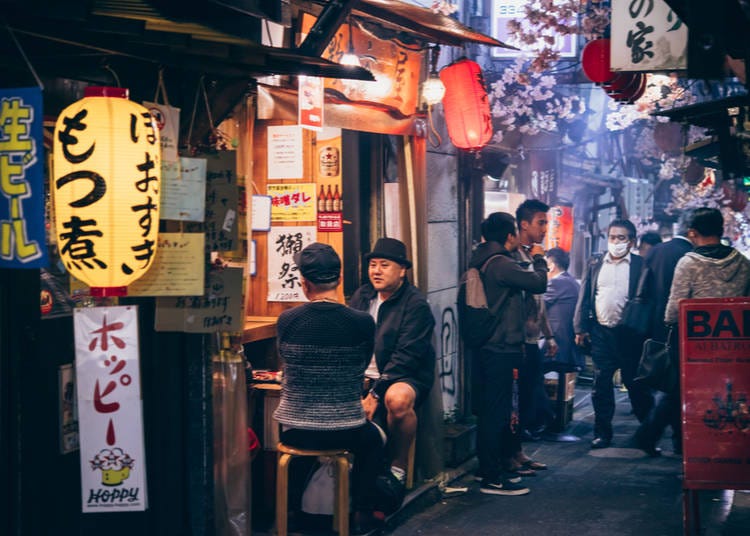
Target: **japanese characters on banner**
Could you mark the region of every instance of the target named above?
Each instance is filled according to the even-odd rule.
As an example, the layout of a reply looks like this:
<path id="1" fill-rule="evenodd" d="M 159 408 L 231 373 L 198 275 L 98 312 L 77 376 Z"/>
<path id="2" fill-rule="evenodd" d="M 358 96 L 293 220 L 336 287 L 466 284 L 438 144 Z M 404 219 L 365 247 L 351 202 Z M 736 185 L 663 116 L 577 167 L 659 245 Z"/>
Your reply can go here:
<path id="1" fill-rule="evenodd" d="M 318 131 L 323 127 L 324 95 L 324 91 L 323 78 L 317 77 L 300 75 L 298 78 L 298 122 L 302 127 Z"/>
<path id="2" fill-rule="evenodd" d="M 163 177 L 161 205 L 161 219 L 168 220 L 195 221 L 202 222 L 205 216 L 207 162 L 205 158 L 193 158 L 181 157 L 179 161 L 180 173 L 174 176 L 168 175 Z"/>
<path id="3" fill-rule="evenodd" d="M 291 184 L 267 184 L 267 191 L 271 199 L 271 222 L 311 222 L 315 221 L 316 202 L 315 195 L 315 184 L 311 183 Z"/>
<path id="4" fill-rule="evenodd" d="M 725 298 L 721 299 L 688 299 L 680 302 L 680 368 L 681 374 L 684 487 L 688 489 L 748 489 L 750 480 L 750 298 Z"/>
<path id="5" fill-rule="evenodd" d="M 492 47 L 492 56 L 498 58 L 515 58 L 528 53 L 528 45 L 517 41 L 510 33 L 507 27 L 508 22 L 513 19 L 520 21 L 522 26 L 528 28 L 527 17 L 524 9 L 529 0 L 492 0 L 492 31 L 491 36 L 503 42 L 521 49 L 516 51 L 499 47 Z M 577 57 L 577 43 L 575 35 L 556 35 L 553 49 L 559 52 L 561 57 L 566 58 Z M 553 0 L 553 4 L 564 4 L 569 0 Z"/>
<path id="6" fill-rule="evenodd" d="M 45 198 L 43 170 L 44 162 L 42 124 L 43 117 L 41 88 L 22 88 L 0 89 L 0 194 L 0 268 L 39 268 L 48 266 L 44 210 Z"/>
<path id="7" fill-rule="evenodd" d="M 317 226 L 319 232 L 343 232 L 343 207 L 344 203 L 341 172 L 341 129 L 325 128 L 317 137 L 317 150 L 315 166 L 316 174 L 316 181 L 319 186 L 317 197 Z"/>
<path id="8" fill-rule="evenodd" d="M 610 67 L 612 71 L 643 71 L 678 70 L 687 68 L 687 43 L 688 29 L 664 0 L 612 0 L 611 27 L 611 52 Z"/>
<path id="9" fill-rule="evenodd" d="M 146 510 L 147 506 L 146 469 L 143 431 L 139 363 L 139 347 L 137 327 L 137 308 L 133 306 L 81 308 L 74 311 L 74 323 L 76 362 L 76 378 L 79 418 L 82 500 L 82 510 L 86 513 L 103 513 Z"/>
<path id="10" fill-rule="evenodd" d="M 267 176 L 268 180 L 277 179 L 297 179 L 303 177 L 303 140 L 301 127 L 295 125 L 291 126 L 269 126 L 267 130 L 267 147 L 268 169 Z"/>
<path id="11" fill-rule="evenodd" d="M 283 227 L 272 227 L 268 235 L 268 289 L 267 302 L 294 302 L 307 301 L 301 288 L 298 268 L 293 258 L 294 254 L 298 252 L 316 240 L 316 228 L 312 226 L 287 226 Z"/>
<path id="12" fill-rule="evenodd" d="M 198 296 L 181 296 L 174 298 L 157 298 L 155 324 L 155 331 L 176 331 L 196 333 L 210 333 L 222 331 L 241 331 L 244 325 L 242 283 L 244 269 L 215 267 L 209 274 L 203 292 Z"/>
<path id="13" fill-rule="evenodd" d="M 553 205 L 556 201 L 558 182 L 558 162 L 560 151 L 556 150 L 531 150 L 528 152 L 529 158 L 529 189 L 528 194 L 529 198 L 538 199 L 549 205 Z"/>

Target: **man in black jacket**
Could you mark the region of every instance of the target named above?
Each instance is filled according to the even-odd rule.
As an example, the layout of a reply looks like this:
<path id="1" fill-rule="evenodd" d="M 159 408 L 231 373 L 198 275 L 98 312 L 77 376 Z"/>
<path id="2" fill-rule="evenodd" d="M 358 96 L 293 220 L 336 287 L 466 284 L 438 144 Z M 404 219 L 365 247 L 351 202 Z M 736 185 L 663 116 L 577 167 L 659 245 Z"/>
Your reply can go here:
<path id="1" fill-rule="evenodd" d="M 594 364 L 594 384 L 592 392 L 592 402 L 595 414 L 594 437 L 590 447 L 596 449 L 610 447 L 613 435 L 612 422 L 615 409 L 613 385 L 613 375 L 619 367 L 623 382 L 627 388 L 633 412 L 640 421 L 645 418 L 653 405 L 653 397 L 649 389 L 633 380 L 639 361 L 643 339 L 620 323 L 626 302 L 634 297 L 642 267 L 642 258 L 630 252 L 635 243 L 636 229 L 630 220 L 616 219 L 611 222 L 608 228 L 608 250 L 606 254 L 590 259 L 582 282 L 574 318 L 574 328 L 576 335 L 576 343 L 581 346 L 591 342 L 591 354 Z"/>
<path id="2" fill-rule="evenodd" d="M 509 462 L 522 449 L 517 421 L 512 423 L 514 373 L 521 365 L 525 340 L 525 292 L 540 294 L 547 289 L 547 268 L 543 250 L 537 243 L 530 248 L 533 270 L 528 270 L 512 256 L 519 246 L 515 220 L 509 213 L 495 212 L 482 223 L 482 234 L 485 240 L 476 249 L 469 264 L 482 272 L 489 309 L 497 311 L 495 329 L 488 341 L 478 350 L 475 363 L 476 380 L 473 385 L 478 389 L 478 429 L 477 446 L 479 461 L 480 493 L 503 495 L 523 495 L 529 493 L 529 489 L 518 483 L 519 479 L 503 472 Z"/>
<path id="3" fill-rule="evenodd" d="M 380 238 L 366 257 L 370 282 L 359 288 L 350 299 L 351 308 L 371 313 L 376 322 L 375 346 L 373 359 L 365 374 L 372 386 L 363 400 L 366 415 L 371 420 L 382 401 L 387 412 L 388 437 L 392 460 L 391 471 L 402 484 L 405 480 L 409 449 L 416 435 L 417 419 L 415 409 L 425 399 L 434 381 L 435 355 L 432 340 L 435 321 L 429 305 L 421 292 L 409 283 L 405 273 L 412 263 L 406 257 L 405 243 L 391 238 Z"/>

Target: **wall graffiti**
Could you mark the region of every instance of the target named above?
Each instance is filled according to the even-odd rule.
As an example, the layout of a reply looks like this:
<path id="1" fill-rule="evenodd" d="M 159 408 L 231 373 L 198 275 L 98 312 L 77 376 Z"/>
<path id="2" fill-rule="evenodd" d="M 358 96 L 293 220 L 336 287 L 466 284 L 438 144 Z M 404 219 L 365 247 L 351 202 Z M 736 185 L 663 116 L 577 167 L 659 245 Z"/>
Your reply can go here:
<path id="1" fill-rule="evenodd" d="M 443 406 L 443 410 L 446 416 L 456 412 L 458 405 L 458 359 L 459 337 L 456 315 L 453 306 L 443 309 L 440 336 L 440 345 L 438 357 L 439 361 L 439 374 Z"/>

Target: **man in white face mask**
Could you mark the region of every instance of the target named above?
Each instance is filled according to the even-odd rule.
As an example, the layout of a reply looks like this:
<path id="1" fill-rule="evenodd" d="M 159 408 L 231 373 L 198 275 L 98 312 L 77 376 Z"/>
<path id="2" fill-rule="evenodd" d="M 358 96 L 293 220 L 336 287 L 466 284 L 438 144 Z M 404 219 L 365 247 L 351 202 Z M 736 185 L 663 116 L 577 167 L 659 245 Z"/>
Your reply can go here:
<path id="1" fill-rule="evenodd" d="M 653 397 L 650 391 L 639 384 L 633 382 L 641 352 L 642 338 L 621 324 L 624 307 L 628 300 L 634 297 L 642 266 L 642 258 L 630 252 L 635 243 L 636 229 L 630 220 L 618 219 L 610 223 L 607 234 L 607 253 L 601 256 L 594 256 L 589 262 L 582 282 L 574 318 L 574 328 L 576 335 L 576 342 L 580 347 L 591 343 L 591 354 L 594 365 L 594 384 L 592 392 L 592 401 L 595 413 L 594 437 L 590 447 L 596 449 L 610 447 L 613 438 L 612 423 L 615 407 L 613 384 L 613 375 L 619 367 L 623 382 L 627 388 L 633 412 L 639 420 L 644 420 L 653 405 Z"/>

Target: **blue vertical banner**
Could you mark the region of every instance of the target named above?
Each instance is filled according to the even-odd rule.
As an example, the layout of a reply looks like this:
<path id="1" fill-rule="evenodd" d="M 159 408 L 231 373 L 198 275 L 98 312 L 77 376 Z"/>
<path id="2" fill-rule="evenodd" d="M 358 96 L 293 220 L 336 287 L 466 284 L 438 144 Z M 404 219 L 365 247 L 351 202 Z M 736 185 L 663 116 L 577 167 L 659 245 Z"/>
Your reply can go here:
<path id="1" fill-rule="evenodd" d="M 40 88 L 0 88 L 0 195 L 0 264 L 0 268 L 39 268 L 48 266 L 45 225 L 44 156 L 42 134 L 42 93 Z"/>

